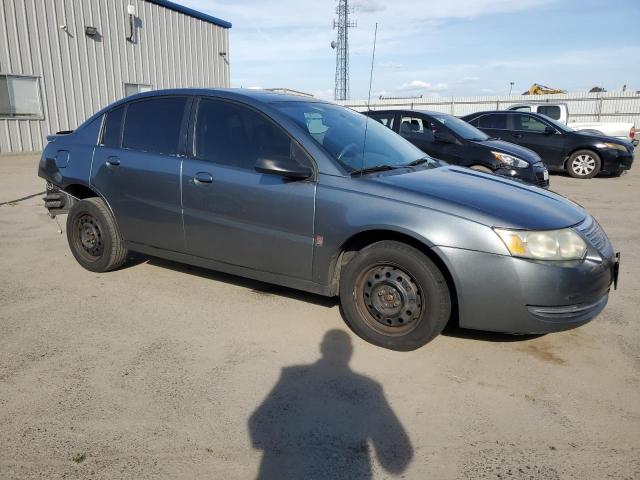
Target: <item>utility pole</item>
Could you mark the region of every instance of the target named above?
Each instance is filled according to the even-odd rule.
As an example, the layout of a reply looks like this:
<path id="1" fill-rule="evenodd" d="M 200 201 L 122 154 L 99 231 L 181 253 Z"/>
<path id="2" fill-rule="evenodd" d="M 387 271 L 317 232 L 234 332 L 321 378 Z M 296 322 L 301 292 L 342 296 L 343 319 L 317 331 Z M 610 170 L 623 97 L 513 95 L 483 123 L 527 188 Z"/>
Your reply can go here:
<path id="1" fill-rule="evenodd" d="M 357 22 L 349 22 L 349 15 L 352 11 L 348 4 L 348 0 L 338 0 L 338 5 L 335 10 L 338 16 L 338 20 L 333 22 L 333 28 L 338 30 L 337 41 L 331 41 L 331 47 L 336 50 L 336 62 L 335 81 L 334 100 L 347 100 L 349 96 L 349 57 L 348 34 L 348 29 L 357 26 Z"/>

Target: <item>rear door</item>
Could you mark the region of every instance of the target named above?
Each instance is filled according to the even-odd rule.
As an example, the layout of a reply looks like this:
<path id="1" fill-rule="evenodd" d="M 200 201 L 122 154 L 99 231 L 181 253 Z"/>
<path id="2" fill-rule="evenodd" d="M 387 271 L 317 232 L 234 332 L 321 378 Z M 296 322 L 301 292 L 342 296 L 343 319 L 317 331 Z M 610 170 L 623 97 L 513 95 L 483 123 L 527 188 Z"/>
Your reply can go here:
<path id="1" fill-rule="evenodd" d="M 95 148 L 91 183 L 104 197 L 112 209 L 122 236 L 124 240 L 169 250 L 184 251 L 184 245 L 180 201 L 180 163 L 181 139 L 185 131 L 187 106 L 190 102 L 187 96 L 168 96 L 147 98 L 122 105 L 106 114 L 100 144 Z"/>
<path id="2" fill-rule="evenodd" d="M 201 98 L 195 107 L 189 143 L 193 148 L 192 156 L 184 159 L 182 175 L 182 192 L 187 250 L 193 255 L 247 268 L 304 279 L 311 279 L 313 248 L 315 194 L 316 186 L 314 181 L 292 181 L 279 176 L 260 173 L 254 169 L 258 157 L 288 156 L 298 162 L 312 166 L 313 162 L 297 143 L 281 128 L 261 113 L 245 105 L 221 99 Z"/>
<path id="3" fill-rule="evenodd" d="M 469 122 L 472 125 L 478 128 L 493 138 L 498 138 L 506 141 L 510 141 L 514 143 L 518 143 L 517 141 L 513 140 L 509 131 L 508 130 L 508 117 L 512 114 L 508 113 L 487 113 L 479 116 Z"/>

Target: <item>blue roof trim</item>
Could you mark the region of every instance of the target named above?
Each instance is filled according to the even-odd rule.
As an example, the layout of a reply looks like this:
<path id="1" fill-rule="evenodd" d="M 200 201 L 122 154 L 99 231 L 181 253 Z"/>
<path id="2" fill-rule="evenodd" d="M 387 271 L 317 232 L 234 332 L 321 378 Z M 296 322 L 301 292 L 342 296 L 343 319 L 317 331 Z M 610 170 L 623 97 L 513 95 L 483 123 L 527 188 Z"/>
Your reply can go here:
<path id="1" fill-rule="evenodd" d="M 150 2 L 158 5 L 184 14 L 215 24 L 224 28 L 231 28 L 232 24 L 226 21 L 184 6 L 178 4 L 171 1 L 165 0 L 147 0 Z"/>

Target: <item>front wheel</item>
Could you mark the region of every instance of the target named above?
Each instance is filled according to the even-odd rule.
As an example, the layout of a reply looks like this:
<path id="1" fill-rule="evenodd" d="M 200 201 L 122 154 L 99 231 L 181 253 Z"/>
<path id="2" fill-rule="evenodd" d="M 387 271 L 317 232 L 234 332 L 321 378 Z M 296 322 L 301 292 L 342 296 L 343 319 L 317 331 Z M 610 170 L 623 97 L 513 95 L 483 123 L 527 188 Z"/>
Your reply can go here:
<path id="1" fill-rule="evenodd" d="M 571 155 L 567 161 L 566 168 L 569 175 L 575 178 L 588 179 L 595 177 L 600 172 L 601 166 L 601 160 L 598 154 L 590 150 L 578 150 Z"/>
<path id="2" fill-rule="evenodd" d="M 356 334 L 370 343 L 393 350 L 407 351 L 417 349 L 435 338 L 445 327 L 451 315 L 451 302 L 449 290 L 443 274 L 431 260 L 413 247 L 394 241 L 381 241 L 364 248 L 343 268 L 340 281 L 340 296 L 342 312 L 346 322 Z"/>
<path id="3" fill-rule="evenodd" d="M 104 201 L 99 198 L 88 198 L 77 203 L 71 208 L 67 220 L 67 237 L 70 248 L 78 263 L 86 269 L 95 272 L 104 272 L 112 270 L 122 265 L 127 258 L 127 251 L 121 239 L 114 219 Z"/>

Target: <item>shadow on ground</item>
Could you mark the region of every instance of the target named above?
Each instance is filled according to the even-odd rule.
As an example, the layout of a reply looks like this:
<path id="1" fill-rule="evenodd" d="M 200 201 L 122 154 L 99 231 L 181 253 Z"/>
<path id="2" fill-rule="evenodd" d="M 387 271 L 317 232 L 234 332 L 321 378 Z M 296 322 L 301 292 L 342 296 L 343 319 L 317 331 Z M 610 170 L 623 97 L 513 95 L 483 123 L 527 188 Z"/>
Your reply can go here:
<path id="1" fill-rule="evenodd" d="M 338 297 L 330 298 L 315 294 L 271 284 L 208 269 L 154 257 L 139 254 L 134 252 L 130 254 L 123 268 L 132 267 L 144 263 L 158 267 L 170 269 L 179 272 L 198 276 L 204 278 L 234 285 L 249 289 L 257 294 L 266 295 L 277 295 L 329 308 L 334 307 L 340 303 Z"/>
<path id="2" fill-rule="evenodd" d="M 405 431 L 386 399 L 381 385 L 372 379 L 351 370 L 349 364 L 353 349 L 348 335 L 342 330 L 330 330 L 325 336 L 321 345 L 322 358 L 312 364 L 283 367 L 280 378 L 269 394 L 248 420 L 248 427 L 253 447 L 263 452 L 258 479 L 368 479 L 372 478 L 374 451 L 377 462 L 387 473 L 400 474 L 405 470 L 413 457 L 413 447 Z"/>
<path id="3" fill-rule="evenodd" d="M 526 341 L 544 336 L 544 334 L 515 335 L 503 333 L 477 330 L 467 329 L 462 328 L 452 322 L 451 321 L 443 331 L 441 335 L 452 337 L 469 340 L 503 343 Z"/>
<path id="4" fill-rule="evenodd" d="M 171 269 L 175 271 L 246 288 L 259 295 L 277 295 L 329 308 L 339 306 L 339 297 L 330 298 L 319 295 L 263 282 L 177 262 L 132 252 L 123 268 L 132 267 L 144 263 L 163 268 Z M 501 333 L 467 329 L 457 326 L 457 319 L 452 319 L 442 333 L 446 336 L 470 340 L 477 340 L 491 342 L 514 342 L 525 341 L 539 337 L 543 335 L 513 335 Z"/>

